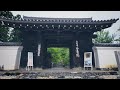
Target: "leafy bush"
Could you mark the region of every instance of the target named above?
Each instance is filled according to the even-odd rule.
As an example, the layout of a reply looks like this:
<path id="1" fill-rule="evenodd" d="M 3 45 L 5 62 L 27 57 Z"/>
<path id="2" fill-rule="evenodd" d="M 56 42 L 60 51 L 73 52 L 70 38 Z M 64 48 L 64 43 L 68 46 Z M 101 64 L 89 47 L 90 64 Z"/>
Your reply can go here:
<path id="1" fill-rule="evenodd" d="M 114 34 L 110 35 L 109 31 L 107 31 L 101 30 L 103 31 L 99 31 L 95 34 L 97 34 L 97 39 L 96 37 L 94 43 L 112 43 L 114 41 L 115 35 Z"/>

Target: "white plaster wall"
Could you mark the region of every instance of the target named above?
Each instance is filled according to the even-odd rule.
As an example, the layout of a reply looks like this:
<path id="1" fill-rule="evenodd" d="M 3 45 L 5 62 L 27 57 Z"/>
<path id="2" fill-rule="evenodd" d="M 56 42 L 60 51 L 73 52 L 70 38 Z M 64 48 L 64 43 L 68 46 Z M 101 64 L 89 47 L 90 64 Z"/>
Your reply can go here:
<path id="1" fill-rule="evenodd" d="M 21 46 L 0 46 L 0 66 L 4 65 L 4 70 L 12 70 L 19 69 L 20 62 L 21 52 L 23 47 Z"/>
<path id="2" fill-rule="evenodd" d="M 117 64 L 114 51 L 120 51 L 120 47 L 93 47 L 94 54 L 95 60 L 95 67 L 98 68 L 109 68 L 111 66 L 117 67 Z"/>

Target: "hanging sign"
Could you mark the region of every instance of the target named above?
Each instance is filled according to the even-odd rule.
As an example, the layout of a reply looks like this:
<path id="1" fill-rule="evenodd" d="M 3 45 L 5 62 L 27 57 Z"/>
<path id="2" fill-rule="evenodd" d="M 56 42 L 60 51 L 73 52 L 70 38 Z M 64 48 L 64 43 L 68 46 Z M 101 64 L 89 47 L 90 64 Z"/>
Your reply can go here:
<path id="1" fill-rule="evenodd" d="M 78 42 L 77 40 L 76 42 L 76 57 L 80 57 L 79 53 Z"/>
<path id="2" fill-rule="evenodd" d="M 41 44 L 38 44 L 38 56 L 40 56 L 41 46 Z"/>

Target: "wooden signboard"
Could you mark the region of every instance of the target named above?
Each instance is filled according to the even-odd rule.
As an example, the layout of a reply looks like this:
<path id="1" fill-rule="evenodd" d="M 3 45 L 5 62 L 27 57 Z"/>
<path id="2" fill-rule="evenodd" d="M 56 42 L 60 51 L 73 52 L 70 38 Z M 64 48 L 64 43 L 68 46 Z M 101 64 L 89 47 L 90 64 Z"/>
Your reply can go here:
<path id="1" fill-rule="evenodd" d="M 33 52 L 28 52 L 28 60 L 26 69 L 28 70 L 32 70 L 33 68 Z"/>
<path id="2" fill-rule="evenodd" d="M 28 52 L 28 61 L 27 66 L 33 66 L 33 52 Z"/>
<path id="3" fill-rule="evenodd" d="M 92 70 L 92 52 L 85 52 L 84 55 L 84 70 L 86 67 L 90 67 Z"/>

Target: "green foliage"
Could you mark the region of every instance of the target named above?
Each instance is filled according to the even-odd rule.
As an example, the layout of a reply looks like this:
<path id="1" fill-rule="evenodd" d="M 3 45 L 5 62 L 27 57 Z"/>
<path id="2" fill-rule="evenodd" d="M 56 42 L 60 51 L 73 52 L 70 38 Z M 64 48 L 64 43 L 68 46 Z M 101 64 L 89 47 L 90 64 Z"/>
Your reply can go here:
<path id="1" fill-rule="evenodd" d="M 69 64 L 69 49 L 67 48 L 48 48 L 48 52 L 51 53 L 52 58 L 52 62 L 55 64 L 59 64 L 60 63 L 65 66 Z"/>
<path id="2" fill-rule="evenodd" d="M 8 11 L 0 11 L 0 16 L 3 16 L 7 18 L 13 18 L 13 16 L 12 12 Z"/>
<path id="3" fill-rule="evenodd" d="M 8 35 L 9 29 L 4 27 L 0 27 L 0 41 L 5 42 L 9 41 L 8 40 Z"/>
<path id="4" fill-rule="evenodd" d="M 14 29 L 10 32 L 10 29 L 9 27 L 2 27 L 1 25 L 0 30 L 0 41 L 5 42 L 9 41 L 16 42 L 21 42 L 22 39 L 21 35 L 21 31 L 16 29 Z M 19 15 L 19 14 L 15 16 L 11 13 L 13 12 L 7 11 L 0 11 L 0 16 L 3 16 L 7 18 L 11 18 L 20 20 L 21 19 L 21 15 Z M 9 36 L 9 31 L 10 33 L 10 34 Z"/>
<path id="5" fill-rule="evenodd" d="M 116 41 L 120 43 L 120 34 L 119 37 L 113 41 Z M 120 32 L 120 26 L 119 29 L 118 28 L 117 32 Z"/>
<path id="6" fill-rule="evenodd" d="M 22 36 L 20 35 L 22 35 L 21 31 L 17 29 L 13 29 L 11 32 L 9 39 L 10 42 L 21 42 L 22 40 Z"/>
<path id="7" fill-rule="evenodd" d="M 0 41 L 5 42 L 7 42 L 9 38 L 9 34 L 8 36 L 9 32 L 9 28 L 7 27 L 2 27 L 1 25 L 0 30 Z M 13 18 L 13 14 L 9 11 L 0 11 L 0 16 L 3 16 L 7 18 Z"/>
<path id="8" fill-rule="evenodd" d="M 115 35 L 109 35 L 109 31 L 107 31 L 101 30 L 103 31 L 99 31 L 95 34 L 97 34 L 97 38 L 95 38 L 95 42 L 93 43 L 112 43 L 114 41 Z"/>
<path id="9" fill-rule="evenodd" d="M 11 32 L 9 39 L 9 41 L 14 42 L 21 42 L 22 40 L 22 36 L 20 35 L 22 35 L 21 31 L 17 29 L 13 29 Z M 19 20 L 23 18 L 20 17 L 22 16 L 18 14 L 19 15 L 14 16 L 14 18 Z"/>

